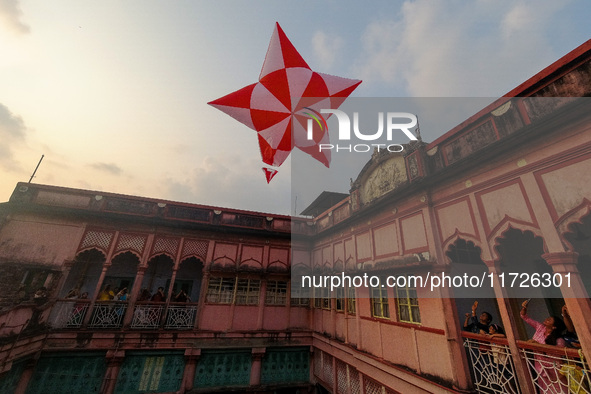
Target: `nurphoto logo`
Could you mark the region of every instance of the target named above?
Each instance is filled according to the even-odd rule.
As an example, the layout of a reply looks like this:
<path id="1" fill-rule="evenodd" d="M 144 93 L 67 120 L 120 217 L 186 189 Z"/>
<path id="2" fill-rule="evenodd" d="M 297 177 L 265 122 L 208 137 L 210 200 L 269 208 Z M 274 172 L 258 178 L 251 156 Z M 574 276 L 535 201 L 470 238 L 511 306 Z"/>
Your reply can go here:
<path id="1" fill-rule="evenodd" d="M 328 127 L 327 123 L 322 114 L 326 114 L 335 115 L 338 123 L 338 141 L 351 141 L 352 135 L 351 130 L 352 129 L 354 137 L 362 141 L 376 141 L 382 138 L 385 128 L 386 132 L 386 140 L 390 143 L 354 144 L 332 144 L 324 143 L 318 144 L 319 152 L 326 150 L 357 152 L 368 152 L 373 148 L 382 149 L 386 149 L 390 152 L 402 152 L 404 148 L 402 144 L 392 143 L 395 133 L 400 132 L 411 141 L 416 141 L 417 138 L 410 130 L 416 127 L 418 123 L 417 116 L 411 113 L 403 112 L 387 112 L 385 117 L 383 112 L 378 112 L 378 130 L 372 133 L 365 134 L 360 130 L 359 123 L 359 112 L 353 112 L 353 127 L 351 128 L 351 121 L 349 115 L 343 111 L 335 109 L 320 109 L 320 113 L 306 106 L 305 109 L 309 111 L 303 113 L 311 118 L 307 122 L 307 140 L 314 140 L 314 122 L 318 125 L 322 131 L 327 131 Z"/>

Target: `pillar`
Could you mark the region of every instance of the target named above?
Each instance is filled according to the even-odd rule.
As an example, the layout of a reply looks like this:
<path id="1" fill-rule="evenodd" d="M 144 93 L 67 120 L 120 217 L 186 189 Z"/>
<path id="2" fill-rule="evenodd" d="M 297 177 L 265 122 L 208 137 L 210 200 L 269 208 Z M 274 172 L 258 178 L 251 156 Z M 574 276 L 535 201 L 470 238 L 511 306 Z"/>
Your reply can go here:
<path id="1" fill-rule="evenodd" d="M 28 360 L 24 370 L 20 378 L 15 390 L 15 394 L 25 394 L 29 383 L 32 377 L 38 358 L 39 357 L 35 357 Z"/>
<path id="2" fill-rule="evenodd" d="M 195 379 L 196 369 L 197 364 L 201 354 L 201 349 L 185 349 L 185 368 L 183 377 L 183 381 L 181 384 L 181 393 L 188 392 L 192 390 Z"/>
<path id="3" fill-rule="evenodd" d="M 129 297 L 127 305 L 127 309 L 124 318 L 123 323 L 123 327 L 129 327 L 132 322 L 134 314 L 135 305 L 140 295 L 141 288 L 146 270 L 147 270 L 147 266 L 138 265 L 137 273 Z"/>
<path id="4" fill-rule="evenodd" d="M 266 348 L 252 348 L 252 360 L 250 378 L 250 386 L 260 386 L 261 382 L 262 359 L 264 356 Z"/>
<path id="5" fill-rule="evenodd" d="M 111 350 L 106 353 L 107 363 L 107 370 L 103 382 L 101 393 L 106 394 L 110 394 L 114 393 L 120 368 L 123 361 L 125 357 L 125 351 L 121 350 Z"/>
<path id="6" fill-rule="evenodd" d="M 591 354 L 591 329 L 588 318 L 591 314 L 591 307 L 588 295 L 577 268 L 578 253 L 574 252 L 558 252 L 554 253 L 548 253 L 541 256 L 551 267 L 554 273 L 558 273 L 562 275 L 562 284 L 560 288 L 566 305 L 574 325 L 584 353 L 587 355 Z M 567 278 L 570 277 L 570 282 Z"/>
<path id="7" fill-rule="evenodd" d="M 513 362 L 518 383 L 523 392 L 535 393 L 536 391 L 530 378 L 526 361 L 520 356 L 520 352 L 516 341 L 520 338 L 517 329 L 517 323 L 511 311 L 510 299 L 506 288 L 500 286 L 498 275 L 501 271 L 499 261 L 486 261 L 485 263 L 488 267 L 490 272 L 494 274 L 494 290 L 499 310 L 500 315 L 508 342 L 508 344 Z"/>

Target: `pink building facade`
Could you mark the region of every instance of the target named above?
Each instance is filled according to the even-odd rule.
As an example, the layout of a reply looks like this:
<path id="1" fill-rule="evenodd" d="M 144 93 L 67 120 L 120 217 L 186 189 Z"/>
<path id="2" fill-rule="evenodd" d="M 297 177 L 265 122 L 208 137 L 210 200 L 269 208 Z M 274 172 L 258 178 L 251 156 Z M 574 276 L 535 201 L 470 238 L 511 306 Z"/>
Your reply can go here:
<path id="1" fill-rule="evenodd" d="M 350 194 L 310 219 L 24 183 L 18 184 L 9 202 L 0 205 L 0 361 L 0 392 L 37 393 L 86 392 L 109 393 L 182 392 L 337 393 L 566 392 L 578 378 L 580 392 L 590 392 L 580 375 L 563 367 L 577 364 L 579 372 L 587 369 L 576 349 L 529 343 L 533 333 L 519 317 L 521 298 L 510 288 L 497 285 L 478 296 L 479 311 L 487 310 L 506 332 L 506 338 L 492 338 L 462 330 L 465 315 L 475 299 L 457 298 L 454 289 L 438 289 L 434 295 L 419 287 L 343 288 L 332 294 L 318 288 L 310 298 L 291 298 L 297 272 L 410 273 L 420 276 L 475 269 L 497 278 L 519 263 L 540 274 L 570 274 L 570 281 L 551 291 L 537 285 L 528 313 L 537 320 L 559 313 L 566 304 L 584 354 L 591 354 L 590 301 L 591 229 L 591 45 L 589 41 L 430 144 L 410 143 L 402 154 L 376 153 L 352 184 Z"/>

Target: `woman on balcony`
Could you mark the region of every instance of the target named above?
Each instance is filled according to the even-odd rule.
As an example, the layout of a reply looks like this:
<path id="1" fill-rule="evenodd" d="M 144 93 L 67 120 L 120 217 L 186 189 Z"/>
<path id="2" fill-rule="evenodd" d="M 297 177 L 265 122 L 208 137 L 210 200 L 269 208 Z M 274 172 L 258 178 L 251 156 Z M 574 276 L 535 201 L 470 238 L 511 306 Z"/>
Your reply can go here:
<path id="1" fill-rule="evenodd" d="M 520 315 L 525 322 L 536 330 L 530 342 L 561 347 L 565 347 L 566 343 L 561 336 L 566 327 L 563 321 L 558 316 L 550 316 L 541 323 L 530 318 L 527 314 L 527 308 L 530 300 L 526 300 L 522 304 Z M 534 355 L 534 368 L 537 374 L 534 378 L 535 384 L 540 388 L 541 392 L 556 393 L 564 393 L 568 392 L 567 382 L 564 381 L 564 377 L 557 373 L 557 367 L 555 359 L 539 354 Z"/>
<path id="2" fill-rule="evenodd" d="M 527 307 L 530 300 L 526 300 L 522 304 L 520 315 L 525 322 L 536 330 L 531 341 L 538 342 L 536 343 L 551 345 L 561 347 L 565 347 L 566 345 L 565 341 L 561 338 L 562 332 L 566 329 L 564 322 L 557 316 L 550 316 L 545 319 L 543 323 L 538 322 L 530 318 L 527 314 Z"/>

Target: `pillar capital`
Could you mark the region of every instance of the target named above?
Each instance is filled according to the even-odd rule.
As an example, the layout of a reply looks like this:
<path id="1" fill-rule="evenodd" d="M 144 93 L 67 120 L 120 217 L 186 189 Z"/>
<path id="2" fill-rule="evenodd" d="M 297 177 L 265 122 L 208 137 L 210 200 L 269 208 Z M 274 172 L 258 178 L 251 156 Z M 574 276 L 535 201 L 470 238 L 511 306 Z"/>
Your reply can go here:
<path id="1" fill-rule="evenodd" d="M 252 348 L 251 354 L 253 360 L 261 360 L 264 356 L 266 352 L 266 348 Z"/>
<path id="2" fill-rule="evenodd" d="M 553 271 L 559 273 L 578 272 L 577 267 L 578 253 L 574 252 L 556 252 L 552 253 L 547 253 L 540 256 L 552 267 Z"/>
<path id="3" fill-rule="evenodd" d="M 197 349 L 189 348 L 190 349 L 186 349 L 184 355 L 186 362 L 191 363 L 195 363 L 200 359 L 201 353 L 201 349 Z"/>
<path id="4" fill-rule="evenodd" d="M 489 272 L 494 273 L 498 273 L 502 272 L 500 265 L 501 265 L 501 261 L 499 260 L 483 260 L 489 271 Z"/>

